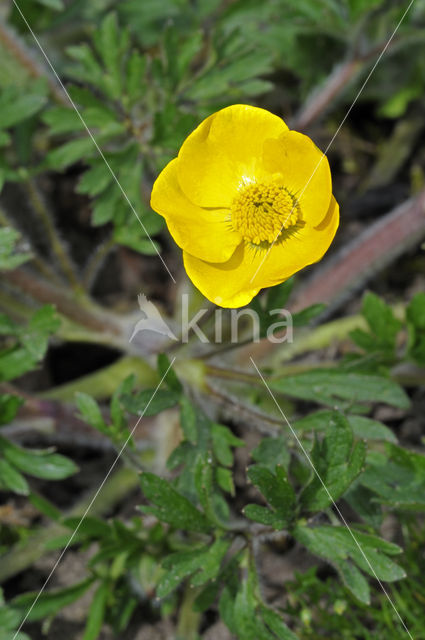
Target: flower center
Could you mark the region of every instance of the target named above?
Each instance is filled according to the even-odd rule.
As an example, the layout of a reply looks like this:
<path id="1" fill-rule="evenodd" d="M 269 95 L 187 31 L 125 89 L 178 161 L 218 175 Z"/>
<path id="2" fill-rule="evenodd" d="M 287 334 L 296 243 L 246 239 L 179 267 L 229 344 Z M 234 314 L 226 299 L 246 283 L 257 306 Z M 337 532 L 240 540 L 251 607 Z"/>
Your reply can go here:
<path id="1" fill-rule="evenodd" d="M 300 218 L 300 209 L 295 197 L 284 187 L 273 184 L 266 184 L 257 183 L 246 185 L 234 199 L 231 206 L 231 219 L 233 228 L 241 233 L 244 239 L 254 244 L 259 244 L 263 242 L 272 243 L 279 237 L 282 232 L 296 225 Z"/>

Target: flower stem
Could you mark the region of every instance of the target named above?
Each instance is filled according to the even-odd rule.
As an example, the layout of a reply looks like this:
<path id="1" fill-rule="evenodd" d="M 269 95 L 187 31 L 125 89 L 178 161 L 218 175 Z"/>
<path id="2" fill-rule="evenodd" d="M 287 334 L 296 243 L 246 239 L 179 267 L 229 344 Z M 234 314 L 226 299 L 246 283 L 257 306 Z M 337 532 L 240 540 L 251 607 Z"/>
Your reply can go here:
<path id="1" fill-rule="evenodd" d="M 42 304 L 54 304 L 59 312 L 71 320 L 88 328 L 102 333 L 107 331 L 113 335 L 117 336 L 121 336 L 121 327 L 117 319 L 107 312 L 93 303 L 89 306 L 87 303 L 83 306 L 83 301 L 79 300 L 73 295 L 49 283 L 41 278 L 37 278 L 28 270 L 21 267 L 6 273 L 3 276 L 4 280 L 17 287 Z"/>
<path id="2" fill-rule="evenodd" d="M 115 242 L 113 234 L 111 234 L 102 242 L 97 247 L 92 257 L 89 261 L 84 271 L 83 278 L 83 284 L 87 292 L 91 290 L 104 263 L 109 254 L 115 246 Z"/>

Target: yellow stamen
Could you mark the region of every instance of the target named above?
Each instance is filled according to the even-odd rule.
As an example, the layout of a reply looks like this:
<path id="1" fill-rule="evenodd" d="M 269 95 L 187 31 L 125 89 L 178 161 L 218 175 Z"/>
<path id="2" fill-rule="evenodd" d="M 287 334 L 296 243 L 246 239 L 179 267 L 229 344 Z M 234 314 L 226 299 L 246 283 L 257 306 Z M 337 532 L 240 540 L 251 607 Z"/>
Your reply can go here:
<path id="1" fill-rule="evenodd" d="M 233 228 L 241 233 L 244 239 L 254 244 L 259 244 L 263 242 L 272 243 L 278 238 L 282 231 L 296 225 L 300 217 L 300 209 L 295 197 L 284 187 L 273 184 L 266 184 L 256 183 L 245 186 L 234 199 L 231 206 L 231 219 Z"/>

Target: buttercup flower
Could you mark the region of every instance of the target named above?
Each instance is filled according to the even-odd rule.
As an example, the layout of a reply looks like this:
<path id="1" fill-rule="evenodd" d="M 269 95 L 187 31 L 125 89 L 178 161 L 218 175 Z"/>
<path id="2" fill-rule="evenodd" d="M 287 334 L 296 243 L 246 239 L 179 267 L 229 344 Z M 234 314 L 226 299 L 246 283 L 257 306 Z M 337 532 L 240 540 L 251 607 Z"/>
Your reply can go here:
<path id="1" fill-rule="evenodd" d="M 169 231 L 183 252 L 184 265 L 188 275 L 198 289 L 211 301 L 223 307 L 238 307 L 248 304 L 260 289 L 281 283 L 306 266 L 320 260 L 332 242 L 339 222 L 339 208 L 332 194 L 331 175 L 327 159 L 307 136 L 289 129 L 282 119 L 265 110 L 247 105 L 233 105 L 217 112 L 205 119 L 185 140 L 178 154 L 163 170 L 152 188 L 151 207 L 165 218 Z"/>

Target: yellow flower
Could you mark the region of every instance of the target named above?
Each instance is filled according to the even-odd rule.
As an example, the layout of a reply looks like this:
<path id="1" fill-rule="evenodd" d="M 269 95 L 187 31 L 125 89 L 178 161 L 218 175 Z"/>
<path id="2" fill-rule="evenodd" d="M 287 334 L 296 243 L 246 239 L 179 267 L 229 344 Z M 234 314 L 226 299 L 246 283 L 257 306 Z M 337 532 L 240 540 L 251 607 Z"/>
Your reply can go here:
<path id="1" fill-rule="evenodd" d="M 272 286 L 282 282 L 304 267 L 319 260 L 331 244 L 339 223 L 339 208 L 332 194 L 331 175 L 327 159 L 308 137 L 287 127 L 283 120 L 265 110 L 247 105 L 233 105 L 215 113 L 203 121 L 185 140 L 178 154 L 163 170 L 152 188 L 151 207 L 165 218 L 171 235 L 182 249 L 186 272 L 197 288 L 211 301 L 223 307 L 238 307 L 248 304 L 261 288 Z"/>

